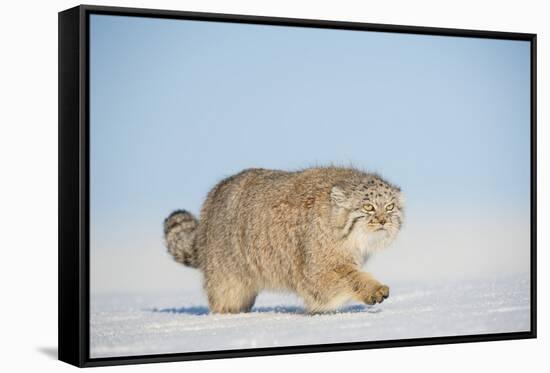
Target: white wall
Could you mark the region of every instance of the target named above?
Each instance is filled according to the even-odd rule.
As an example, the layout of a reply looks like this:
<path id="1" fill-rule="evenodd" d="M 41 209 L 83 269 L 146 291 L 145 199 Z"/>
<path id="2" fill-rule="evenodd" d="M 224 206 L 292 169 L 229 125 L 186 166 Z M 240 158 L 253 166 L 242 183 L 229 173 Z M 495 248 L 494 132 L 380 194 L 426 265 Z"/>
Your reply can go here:
<path id="1" fill-rule="evenodd" d="M 2 104 L 0 111 L 0 168 L 2 175 L 0 186 L 0 278 L 2 286 L 2 312 L 0 318 L 0 339 L 4 371 L 21 371 L 39 367 L 48 370 L 69 370 L 68 366 L 51 358 L 57 343 L 57 59 L 57 11 L 79 4 L 71 1 L 16 1 L 3 3 L 0 25 L 1 56 L 0 89 Z M 549 155 L 542 143 L 550 143 L 549 132 L 544 126 L 548 118 L 547 110 L 549 78 L 543 66 L 550 66 L 550 53 L 547 39 L 550 35 L 550 29 L 543 1 L 411 1 L 321 1 L 277 0 L 253 1 L 238 0 L 152 1 L 121 1 L 95 1 L 99 4 L 262 15 L 494 30 L 538 33 L 539 65 L 539 261 L 539 340 L 438 346 L 225 360 L 116 368 L 127 371 L 209 371 L 228 370 L 255 371 L 316 370 L 329 372 L 341 369 L 438 372 L 444 370 L 450 372 L 496 370 L 504 372 L 527 371 L 543 365 L 546 360 L 543 354 L 550 346 L 547 340 L 548 325 L 545 316 L 549 275 L 541 272 L 549 257 L 544 251 L 547 235 L 542 232 L 548 217 L 548 200 L 541 189 L 549 177 L 541 169 Z"/>

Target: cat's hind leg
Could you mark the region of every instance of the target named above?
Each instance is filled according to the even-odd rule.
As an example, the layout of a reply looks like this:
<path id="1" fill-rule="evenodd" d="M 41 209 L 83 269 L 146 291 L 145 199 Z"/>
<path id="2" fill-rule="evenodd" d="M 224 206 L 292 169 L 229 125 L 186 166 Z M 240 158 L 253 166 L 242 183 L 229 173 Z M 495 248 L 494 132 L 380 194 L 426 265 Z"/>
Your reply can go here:
<path id="1" fill-rule="evenodd" d="M 258 291 L 249 285 L 244 281 L 233 278 L 226 278 L 222 279 L 210 279 L 206 280 L 205 287 L 207 293 L 210 311 L 213 313 L 238 313 L 250 311 L 255 301 Z"/>

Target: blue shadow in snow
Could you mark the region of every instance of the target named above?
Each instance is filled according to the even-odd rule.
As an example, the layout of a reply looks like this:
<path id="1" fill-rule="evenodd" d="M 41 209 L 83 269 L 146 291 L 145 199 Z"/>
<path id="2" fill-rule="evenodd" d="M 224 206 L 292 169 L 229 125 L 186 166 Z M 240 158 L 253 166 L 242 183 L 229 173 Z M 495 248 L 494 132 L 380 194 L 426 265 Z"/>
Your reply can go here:
<path id="1" fill-rule="evenodd" d="M 154 312 L 180 314 L 185 314 L 199 316 L 207 315 L 210 313 L 208 307 L 202 306 L 193 306 L 191 307 L 184 307 L 158 308 L 154 308 L 149 311 Z M 253 307 L 250 313 L 270 313 L 293 314 L 301 314 L 308 315 L 308 314 L 303 307 L 293 306 L 277 306 L 273 307 Z M 351 305 L 342 308 L 336 311 L 320 313 L 322 315 L 343 314 L 352 313 L 378 313 L 382 311 L 381 309 L 362 305 Z"/>
<path id="2" fill-rule="evenodd" d="M 156 308 L 151 309 L 152 312 L 168 313 L 181 314 L 186 314 L 199 316 L 204 315 L 208 315 L 209 311 L 208 307 L 200 306 L 194 306 L 192 307 L 184 307 L 178 308 L 174 307 L 170 308 L 164 308 L 160 309 Z"/>

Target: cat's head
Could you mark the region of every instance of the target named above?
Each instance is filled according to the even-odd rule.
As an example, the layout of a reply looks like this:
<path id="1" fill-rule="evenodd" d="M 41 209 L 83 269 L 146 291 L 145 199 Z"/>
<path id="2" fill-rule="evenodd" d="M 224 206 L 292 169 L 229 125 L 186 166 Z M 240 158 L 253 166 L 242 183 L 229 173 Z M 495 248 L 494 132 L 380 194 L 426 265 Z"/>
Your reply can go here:
<path id="1" fill-rule="evenodd" d="M 343 237 L 347 236 L 359 229 L 359 233 L 364 233 L 366 237 L 377 237 L 382 240 L 393 239 L 400 230 L 404 215 L 404 197 L 399 187 L 391 184 L 375 174 L 368 174 L 359 180 L 339 183 L 333 186 L 331 192 L 331 201 L 336 224 Z"/>

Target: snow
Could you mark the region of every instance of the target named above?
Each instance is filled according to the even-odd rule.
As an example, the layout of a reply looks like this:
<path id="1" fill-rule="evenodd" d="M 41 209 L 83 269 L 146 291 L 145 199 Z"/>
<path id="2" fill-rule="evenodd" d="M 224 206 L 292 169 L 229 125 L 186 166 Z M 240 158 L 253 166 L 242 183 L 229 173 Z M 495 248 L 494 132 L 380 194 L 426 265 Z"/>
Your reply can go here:
<path id="1" fill-rule="evenodd" d="M 90 323 L 90 352 L 91 358 L 134 355 L 206 351 L 364 341 L 528 331 L 530 326 L 529 275 L 503 278 L 496 278 L 473 281 L 436 281 L 432 283 L 404 283 L 390 284 L 391 296 L 382 304 L 371 306 L 352 303 L 331 314 L 307 315 L 299 298 L 291 294 L 262 293 L 258 298 L 252 312 L 233 315 L 210 315 L 202 289 L 188 290 L 159 294 L 94 294 L 91 298 Z"/>

